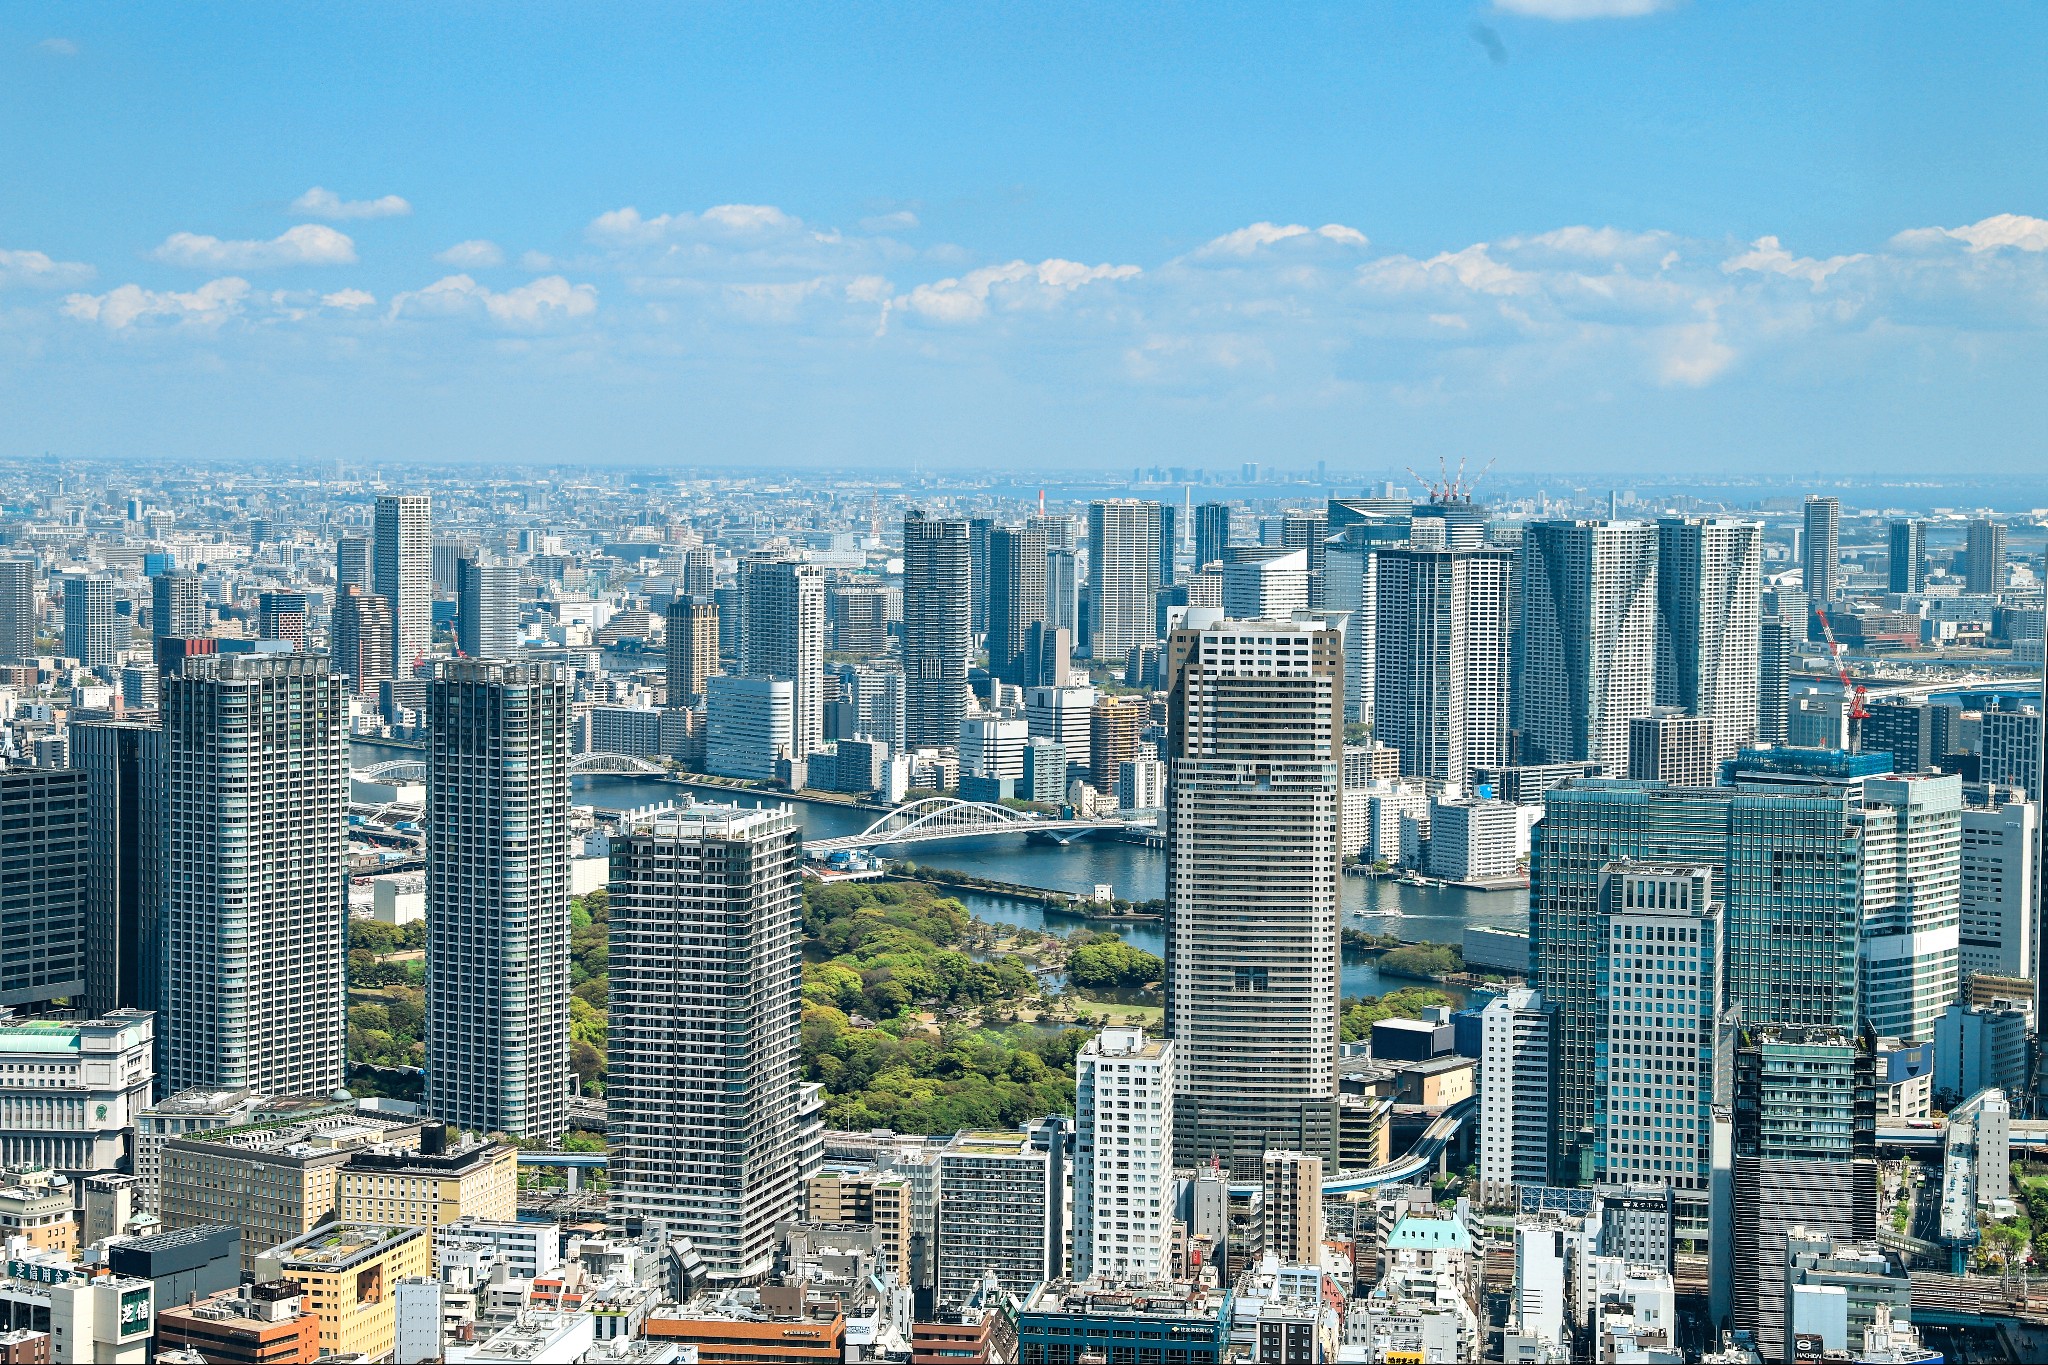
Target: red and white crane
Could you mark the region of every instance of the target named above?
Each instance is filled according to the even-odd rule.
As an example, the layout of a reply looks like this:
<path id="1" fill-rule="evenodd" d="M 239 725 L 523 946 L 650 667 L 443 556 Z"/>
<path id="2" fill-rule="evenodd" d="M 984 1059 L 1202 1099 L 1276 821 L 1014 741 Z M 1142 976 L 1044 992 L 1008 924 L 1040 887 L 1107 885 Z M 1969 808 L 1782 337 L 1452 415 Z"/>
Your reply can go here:
<path id="1" fill-rule="evenodd" d="M 1849 706 L 1848 717 L 1851 722 L 1849 733 L 1849 743 L 1852 753 L 1860 749 L 1860 722 L 1868 718 L 1866 687 L 1852 679 L 1844 661 L 1845 649 L 1837 640 L 1825 609 L 1816 605 L 1814 610 L 1822 628 L 1825 641 Z"/>

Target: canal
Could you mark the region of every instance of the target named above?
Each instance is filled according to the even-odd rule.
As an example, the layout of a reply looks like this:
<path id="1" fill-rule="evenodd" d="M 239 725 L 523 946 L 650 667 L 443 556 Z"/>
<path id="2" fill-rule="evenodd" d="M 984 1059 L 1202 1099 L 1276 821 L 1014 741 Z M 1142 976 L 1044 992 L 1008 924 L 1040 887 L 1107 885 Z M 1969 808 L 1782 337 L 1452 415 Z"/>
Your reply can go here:
<path id="1" fill-rule="evenodd" d="M 932 868 L 952 869 L 983 878 L 1086 895 L 1098 884 L 1108 884 L 1119 899 L 1142 901 L 1164 896 L 1165 858 L 1161 851 L 1117 840 L 1084 838 L 1063 846 L 1006 836 L 882 850 Z M 1341 889 L 1345 925 L 1370 932 L 1395 934 L 1405 940 L 1459 943 L 1467 924 L 1526 931 L 1526 891 L 1475 891 L 1345 876 Z M 778 802 L 771 796 L 719 788 L 691 788 L 669 779 L 645 776 L 595 775 L 572 779 L 574 801 L 625 810 L 679 798 L 679 788 L 695 792 L 699 799 L 729 801 L 745 805 L 788 804 L 808 837 L 821 839 L 861 833 L 879 817 L 876 811 L 808 802 Z M 1049 910 L 1039 903 L 965 891 L 954 893 L 978 918 L 1064 934 L 1078 927 L 1113 929 L 1135 946 L 1163 955 L 1165 930 L 1157 919 L 1111 925 Z M 1395 976 L 1382 981 L 1371 956 L 1352 953 L 1343 962 L 1343 988 L 1345 995 L 1374 995 L 1405 985 L 1428 984 Z M 356 763 L 366 765 L 387 759 L 420 757 L 418 749 L 356 742 Z"/>

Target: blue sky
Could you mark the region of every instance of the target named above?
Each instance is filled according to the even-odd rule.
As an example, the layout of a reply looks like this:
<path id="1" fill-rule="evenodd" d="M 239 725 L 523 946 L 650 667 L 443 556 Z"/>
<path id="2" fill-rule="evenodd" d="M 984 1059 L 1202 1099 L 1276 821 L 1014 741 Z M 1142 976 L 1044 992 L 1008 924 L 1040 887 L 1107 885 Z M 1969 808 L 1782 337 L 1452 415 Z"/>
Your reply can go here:
<path id="1" fill-rule="evenodd" d="M 1530 471 L 1907 475 L 1958 470 L 2038 478 L 2048 344 L 2048 103 L 2038 98 L 2048 15 L 2040 6 L 1527 0 L 1441 3 L 1327 5 L 0 5 L 0 438 L 11 455 L 567 460 L 954 467 L 1312 464 L 1375 469 L 1462 455 Z"/>

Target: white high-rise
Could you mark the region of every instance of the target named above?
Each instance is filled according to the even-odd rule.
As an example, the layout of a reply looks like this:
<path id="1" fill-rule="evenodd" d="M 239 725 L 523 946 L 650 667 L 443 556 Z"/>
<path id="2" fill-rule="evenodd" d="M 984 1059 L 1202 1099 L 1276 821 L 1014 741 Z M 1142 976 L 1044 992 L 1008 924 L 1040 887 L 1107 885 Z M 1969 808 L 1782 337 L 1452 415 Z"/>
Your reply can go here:
<path id="1" fill-rule="evenodd" d="M 1218 1157 L 1243 1179 L 1252 1177 L 1268 1149 L 1303 1150 L 1334 1168 L 1338 979 L 1338 916 L 1342 775 L 1342 639 L 1321 624 L 1221 619 L 1204 627 L 1176 630 L 1169 641 L 1166 1024 L 1176 1050 L 1176 1163 L 1190 1167 Z"/>
<path id="2" fill-rule="evenodd" d="M 426 495 L 381 495 L 376 502 L 371 563 L 372 590 L 391 604 L 393 677 L 411 679 L 413 666 L 427 654 L 432 640 L 432 560 L 430 498 Z"/>
<path id="3" fill-rule="evenodd" d="M 569 680 L 551 664 L 461 660 L 440 664 L 429 688 L 425 1040 L 425 1113 L 467 1129 L 551 1141 L 566 1129 L 569 1074 L 569 897 L 570 891 Z"/>
<path id="4" fill-rule="evenodd" d="M 741 562 L 739 570 L 740 605 L 739 664 L 742 676 L 788 680 L 792 685 L 791 757 L 802 758 L 824 747 L 823 699 L 824 693 L 825 584 L 821 570 L 790 555 L 754 554 Z"/>
<path id="5" fill-rule="evenodd" d="M 1512 1202 L 1516 1185 L 1542 1186 L 1550 1183 L 1555 1149 L 1553 1094 L 1556 1074 L 1555 1013 L 1545 1005 L 1540 991 L 1518 987 L 1489 1002 L 1481 1011 L 1479 1174 L 1481 1201 L 1493 1204 Z"/>
<path id="6" fill-rule="evenodd" d="M 1692 715 L 1712 721 L 1715 758 L 1726 758 L 1757 742 L 1760 674 L 1761 526 L 1755 523 L 1723 518 L 1663 518 L 1657 524 L 1658 550 L 1655 703 L 1683 708 Z"/>
<path id="7" fill-rule="evenodd" d="M 1171 1277 L 1173 1214 L 1173 1046 L 1169 1041 L 1148 1038 L 1141 1029 L 1110 1028 L 1093 1037 L 1078 1054 L 1073 1182 L 1073 1279 L 1097 1278 L 1116 1283 L 1160 1283 Z"/>
<path id="8" fill-rule="evenodd" d="M 1032 687 L 1024 692 L 1028 737 L 1051 740 L 1062 746 L 1069 763 L 1087 769 L 1092 765 L 1091 721 L 1098 694 L 1094 687 L 1084 686 Z"/>
<path id="9" fill-rule="evenodd" d="M 164 1089 L 249 1089 L 272 1095 L 326 1094 L 345 1083 L 344 882 L 348 770 L 345 683 L 322 654 L 188 655 L 180 671 L 163 679 L 163 828 L 158 852 Z"/>
<path id="10" fill-rule="evenodd" d="M 1510 715 L 1510 601 L 1514 552 L 1497 548 L 1458 549 L 1397 547 L 1378 550 L 1372 557 L 1375 568 L 1374 699 L 1371 710 L 1375 740 L 1399 751 L 1402 774 L 1468 784 L 1475 768 L 1496 766 L 1507 759 Z"/>
<path id="11" fill-rule="evenodd" d="M 1526 763 L 1596 762 L 1612 776 L 1627 772 L 1631 720 L 1648 715 L 1654 704 L 1658 571 L 1657 528 L 1642 522 L 1553 521 L 1531 524 L 1524 539 L 1523 666 L 1519 723 Z"/>
<path id="12" fill-rule="evenodd" d="M 799 1068 L 801 901 L 798 828 L 786 808 L 699 807 L 655 821 L 614 840 L 610 889 L 608 1135 L 611 1145 L 611 1218 L 629 1231 L 644 1228 L 690 1239 L 712 1283 L 756 1281 L 774 1266 L 778 1224 L 799 1216 L 806 1155 Z"/>
<path id="13" fill-rule="evenodd" d="M 1961 778 L 1953 773 L 1866 779 L 1863 789 L 1860 892 L 1859 997 L 1861 1018 L 1880 1034 L 1918 1043 L 1933 1036 L 1934 1022 L 1959 993 L 1962 826 Z"/>
<path id="14" fill-rule="evenodd" d="M 2036 923 L 2033 911 L 2039 834 L 2038 808 L 2031 802 L 2010 798 L 1987 806 L 1966 806 L 1961 814 L 1959 971 L 1965 974 L 1977 972 L 2014 977 L 2030 977 L 2034 971 Z"/>
<path id="15" fill-rule="evenodd" d="M 1092 501 L 1089 510 L 1090 657 L 1099 660 L 1123 660 L 1132 649 L 1158 640 L 1156 598 L 1161 582 L 1161 545 L 1164 515 L 1161 503 L 1130 499 Z"/>

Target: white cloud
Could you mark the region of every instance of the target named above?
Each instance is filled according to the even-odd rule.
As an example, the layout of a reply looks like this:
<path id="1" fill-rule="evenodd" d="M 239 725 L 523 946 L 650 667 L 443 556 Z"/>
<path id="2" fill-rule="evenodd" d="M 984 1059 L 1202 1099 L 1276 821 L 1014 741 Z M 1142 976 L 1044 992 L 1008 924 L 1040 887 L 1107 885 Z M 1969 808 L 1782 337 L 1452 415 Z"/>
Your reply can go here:
<path id="1" fill-rule="evenodd" d="M 321 303 L 325 306 L 346 311 L 354 311 L 375 306 L 376 300 L 374 295 L 361 289 L 349 288 L 322 295 Z"/>
<path id="2" fill-rule="evenodd" d="M 918 286 L 892 301 L 892 306 L 941 323 L 965 323 L 984 317 L 991 302 L 1014 305 L 1049 302 L 1095 281 L 1136 279 L 1142 272 L 1138 266 L 1088 265 L 1055 257 L 1035 264 L 1019 260 Z"/>
<path id="3" fill-rule="evenodd" d="M 1536 277 L 1493 259 L 1486 243 L 1478 243 L 1455 252 L 1444 252 L 1421 262 L 1405 256 L 1384 257 L 1359 268 L 1359 279 L 1368 286 L 1396 293 L 1451 288 L 1490 295 L 1504 295 L 1531 292 L 1536 288 Z"/>
<path id="4" fill-rule="evenodd" d="M 460 242 L 437 254 L 434 259 L 441 263 L 464 269 L 486 268 L 502 265 L 504 261 L 504 253 L 496 244 L 487 240 L 476 239 Z"/>
<path id="5" fill-rule="evenodd" d="M 899 210 L 893 212 L 866 217 L 861 220 L 860 225 L 866 232 L 878 233 L 908 231 L 918 229 L 921 225 L 918 215 L 908 210 Z"/>
<path id="6" fill-rule="evenodd" d="M 1659 340 L 1655 373 L 1661 383 L 1672 386 L 1701 387 L 1720 377 L 1737 358 L 1737 352 L 1722 340 L 1718 324 L 1710 320 L 1668 329 Z"/>
<path id="7" fill-rule="evenodd" d="M 1605 261 L 1639 258 L 1667 253 L 1675 239 L 1671 234 L 1659 231 L 1631 232 L 1611 227 L 1568 226 L 1528 237 L 1509 238 L 1499 244 L 1502 250 L 1513 251 L 1537 250 L 1559 256 Z"/>
<path id="8" fill-rule="evenodd" d="M 629 206 L 601 214 L 588 225 L 587 234 L 594 242 L 617 246 L 654 244 L 669 239 L 704 234 L 738 236 L 790 231 L 801 228 L 802 221 L 773 206 L 730 204 L 715 206 L 699 214 L 684 212 L 644 217 L 636 208 Z"/>
<path id="9" fill-rule="evenodd" d="M 146 290 L 134 284 L 122 285 L 102 295 L 75 293 L 65 299 L 62 311 L 77 320 L 99 324 L 111 331 L 125 330 L 139 322 L 155 319 L 215 327 L 239 312 L 251 289 L 247 281 L 233 276 L 214 280 L 190 292 Z"/>
<path id="10" fill-rule="evenodd" d="M 1339 224 L 1327 224 L 1314 230 L 1300 224 L 1282 225 L 1261 221 L 1214 238 L 1190 254 L 1192 258 L 1217 257 L 1249 257 L 1264 248 L 1294 239 L 1313 238 L 1361 248 L 1369 244 L 1366 235 L 1354 228 Z"/>
<path id="11" fill-rule="evenodd" d="M 548 254 L 535 250 L 527 250 L 520 256 L 520 264 L 523 269 L 534 272 L 552 271 L 557 263 Z"/>
<path id="12" fill-rule="evenodd" d="M 353 265 L 357 259 L 351 238 L 325 225 L 305 224 L 291 228 L 270 241 L 230 240 L 186 232 L 174 233 L 150 254 L 159 262 L 192 268 L 247 270 L 299 265 Z"/>
<path id="13" fill-rule="evenodd" d="M 58 56 L 69 57 L 79 55 L 80 45 L 72 39 L 54 36 L 43 40 L 37 45 L 42 51 Z"/>
<path id="14" fill-rule="evenodd" d="M 525 328 L 538 327 L 556 321 L 588 316 L 597 310 L 597 291 L 590 284 L 572 284 L 560 275 L 540 278 L 508 291 L 492 291 L 465 274 L 456 274 L 434 282 L 420 290 L 401 293 L 393 298 L 387 315 L 394 318 L 410 314 L 452 316 L 481 314 L 502 325 Z"/>
<path id="15" fill-rule="evenodd" d="M 1836 256 L 1823 260 L 1794 256 L 1784 249 L 1776 235 L 1757 238 L 1749 250 L 1722 262 L 1721 270 L 1730 275 L 1747 272 L 1781 275 L 1807 281 L 1816 289 L 1820 288 L 1832 274 L 1853 263 L 1867 259 L 1861 254 Z"/>
<path id="16" fill-rule="evenodd" d="M 1565 22 L 1593 19 L 1642 17 L 1671 8 L 1675 0 L 1495 0 L 1496 10 L 1522 16 Z"/>
<path id="17" fill-rule="evenodd" d="M 1898 233 L 1892 240 L 1894 245 L 1905 247 L 1924 247 L 1950 241 L 1962 242 L 1973 252 L 1984 252 L 2006 247 L 2032 252 L 2048 250 L 2048 220 L 2007 213 L 1985 218 L 1974 224 L 1953 228 L 1936 227 L 1912 229 Z"/>
<path id="18" fill-rule="evenodd" d="M 410 215 L 413 208 L 406 199 L 394 194 L 366 200 L 344 200 L 330 190 L 315 185 L 291 203 L 291 209 L 296 215 L 334 220 L 366 219 Z"/>
<path id="19" fill-rule="evenodd" d="M 63 287 L 76 285 L 91 279 L 95 272 L 91 266 L 83 263 L 56 261 L 43 252 L 30 250 L 11 250 L 0 248 L 0 288 L 15 286 Z"/>

